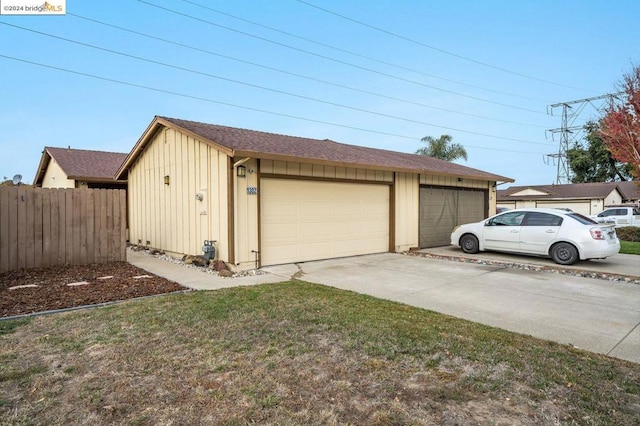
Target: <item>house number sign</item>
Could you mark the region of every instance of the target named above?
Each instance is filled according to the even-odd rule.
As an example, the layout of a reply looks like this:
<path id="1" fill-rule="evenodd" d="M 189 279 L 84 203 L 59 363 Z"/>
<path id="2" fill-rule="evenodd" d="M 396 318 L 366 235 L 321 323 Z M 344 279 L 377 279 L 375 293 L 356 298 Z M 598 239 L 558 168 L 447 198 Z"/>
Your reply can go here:
<path id="1" fill-rule="evenodd" d="M 257 195 L 257 187 L 247 187 L 247 189 L 246 191 L 248 195 Z"/>

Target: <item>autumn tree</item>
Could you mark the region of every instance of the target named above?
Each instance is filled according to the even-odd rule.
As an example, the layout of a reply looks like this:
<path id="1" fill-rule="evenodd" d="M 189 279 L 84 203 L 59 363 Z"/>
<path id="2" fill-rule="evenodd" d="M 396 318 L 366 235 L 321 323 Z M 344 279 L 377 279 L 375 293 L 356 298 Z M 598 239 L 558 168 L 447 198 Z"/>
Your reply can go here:
<path id="1" fill-rule="evenodd" d="M 461 144 L 452 142 L 453 137 L 445 134 L 436 139 L 430 136 L 426 136 L 420 140 L 428 145 L 427 146 L 420 148 L 416 151 L 416 154 L 438 158 L 447 161 L 453 161 L 460 158 L 467 160 L 467 153 L 465 149 Z"/>
<path id="2" fill-rule="evenodd" d="M 602 139 L 598 123 L 594 122 L 590 122 L 585 125 L 586 135 L 583 142 L 578 142 L 566 152 L 567 163 L 572 173 L 572 183 L 605 182 L 631 180 L 631 166 L 627 163 L 623 164 L 615 160 L 611 153 Z"/>
<path id="3" fill-rule="evenodd" d="M 618 162 L 631 164 L 631 173 L 640 180 L 640 67 L 635 66 L 632 71 L 624 76 L 620 86 L 623 97 L 623 101 L 610 107 L 600 121 L 600 133 L 611 154 Z"/>

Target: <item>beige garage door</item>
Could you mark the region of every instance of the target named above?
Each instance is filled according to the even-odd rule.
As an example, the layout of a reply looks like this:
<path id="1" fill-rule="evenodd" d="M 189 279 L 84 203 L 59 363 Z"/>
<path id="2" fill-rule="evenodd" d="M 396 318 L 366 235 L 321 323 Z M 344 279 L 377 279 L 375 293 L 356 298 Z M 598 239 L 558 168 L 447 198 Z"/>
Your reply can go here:
<path id="1" fill-rule="evenodd" d="M 261 180 L 261 258 L 263 266 L 270 265 L 374 253 L 387 252 L 389 248 L 389 186 L 385 185 L 359 184 L 266 178 Z"/>
<path id="2" fill-rule="evenodd" d="M 580 213 L 584 215 L 590 215 L 590 202 L 552 202 L 538 201 L 536 207 L 543 208 L 568 208 L 575 212 Z"/>

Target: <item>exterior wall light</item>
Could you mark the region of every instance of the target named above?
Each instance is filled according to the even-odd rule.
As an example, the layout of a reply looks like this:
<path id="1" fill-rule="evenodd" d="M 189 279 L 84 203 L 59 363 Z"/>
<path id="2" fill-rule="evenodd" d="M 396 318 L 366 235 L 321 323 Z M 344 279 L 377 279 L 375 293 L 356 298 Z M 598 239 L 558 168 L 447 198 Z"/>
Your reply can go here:
<path id="1" fill-rule="evenodd" d="M 164 183 L 165 185 L 169 185 L 170 183 L 170 179 L 169 175 L 165 175 L 164 178 Z"/>
<path id="2" fill-rule="evenodd" d="M 237 177 L 242 177 L 242 178 L 246 177 L 246 167 L 242 165 L 239 165 L 237 168 Z"/>

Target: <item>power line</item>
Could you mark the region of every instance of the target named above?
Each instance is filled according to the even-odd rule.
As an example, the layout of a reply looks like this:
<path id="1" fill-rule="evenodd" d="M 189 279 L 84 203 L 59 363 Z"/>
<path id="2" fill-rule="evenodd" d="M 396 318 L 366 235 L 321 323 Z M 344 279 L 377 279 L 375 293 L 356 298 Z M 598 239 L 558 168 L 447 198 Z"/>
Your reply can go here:
<path id="1" fill-rule="evenodd" d="M 235 29 L 184 13 L 152 3 L 142 0 L 138 0 L 138 2 L 181 16 L 211 25 L 226 30 L 293 50 L 323 59 L 386 77 L 416 85 L 478 101 L 533 113 L 545 115 L 544 112 L 517 106 L 494 101 L 457 92 L 445 89 L 386 73 L 341 60 L 302 49 L 259 36 Z"/>
<path id="2" fill-rule="evenodd" d="M 48 37 L 121 56 L 190 73 L 262 90 L 289 96 L 364 113 L 386 118 L 398 120 L 415 124 L 419 124 L 469 134 L 523 143 L 541 145 L 552 145 L 549 144 L 499 136 L 439 125 L 422 121 L 405 118 L 338 103 L 324 100 L 271 88 L 251 83 L 220 76 L 205 72 L 170 64 L 110 49 L 105 48 L 91 44 L 70 39 L 7 23 L 0 22 L 1 24 Z"/>
<path id="3" fill-rule="evenodd" d="M 479 86 L 432 74 L 379 59 L 325 43 L 282 30 L 253 21 L 207 6 L 188 0 L 182 1 L 227 17 L 228 17 L 288 36 L 347 54 L 392 67 L 405 71 L 409 71 L 414 73 L 441 80 L 489 92 L 518 98 L 523 99 L 549 103 L 541 99 L 520 95 Z"/>
<path id="4" fill-rule="evenodd" d="M 144 33 L 101 21 L 94 19 L 71 13 L 67 13 L 67 15 L 112 28 L 180 47 L 215 56 L 245 64 L 312 81 L 348 90 L 399 102 L 422 107 L 465 116 L 498 122 L 536 128 L 546 129 L 546 126 L 529 123 L 518 122 L 510 120 L 506 120 L 439 107 L 383 94 L 328 81 L 257 63 L 207 50 Z"/>
<path id="5" fill-rule="evenodd" d="M 73 70 L 1 54 L 0 57 L 14 61 L 76 75 L 149 91 L 195 100 L 256 112 L 288 118 L 354 130 L 375 134 L 394 137 L 416 141 L 418 137 L 397 134 L 330 122 L 288 114 L 271 111 L 253 107 L 229 103 L 199 96 L 191 95 L 182 93 L 124 81 Z M 513 150 L 508 150 L 467 145 L 468 147 L 478 149 L 525 154 L 540 155 L 537 153 Z"/>
<path id="6" fill-rule="evenodd" d="M 410 38 L 381 28 L 327 9 L 303 0 L 295 0 L 300 3 L 357 24 L 373 30 L 420 46 L 460 59 L 490 68 L 531 80 L 566 88 L 588 92 L 594 92 L 591 90 L 585 89 L 567 85 L 539 78 L 500 67 L 465 56 L 427 44 Z"/>

